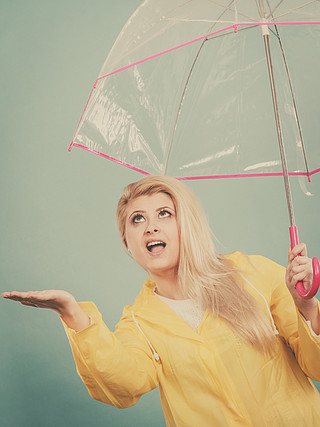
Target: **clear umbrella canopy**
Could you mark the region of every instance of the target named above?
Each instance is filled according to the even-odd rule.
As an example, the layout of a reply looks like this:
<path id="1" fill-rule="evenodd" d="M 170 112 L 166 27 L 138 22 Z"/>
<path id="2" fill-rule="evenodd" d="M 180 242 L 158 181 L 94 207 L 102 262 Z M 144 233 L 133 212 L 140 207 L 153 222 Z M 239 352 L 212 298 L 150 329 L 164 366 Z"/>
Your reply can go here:
<path id="1" fill-rule="evenodd" d="M 74 137 L 72 144 L 86 149 L 146 173 L 163 174 L 186 178 L 204 177 L 253 176 L 282 173 L 262 31 L 268 26 L 280 117 L 289 173 L 307 174 L 303 147 L 304 142 L 310 174 L 320 169 L 319 135 L 320 131 L 319 111 L 320 97 L 319 73 L 320 67 L 320 3 L 316 1 L 262 1 L 158 0 L 145 0 L 133 14 L 119 35 L 99 74 Z"/>

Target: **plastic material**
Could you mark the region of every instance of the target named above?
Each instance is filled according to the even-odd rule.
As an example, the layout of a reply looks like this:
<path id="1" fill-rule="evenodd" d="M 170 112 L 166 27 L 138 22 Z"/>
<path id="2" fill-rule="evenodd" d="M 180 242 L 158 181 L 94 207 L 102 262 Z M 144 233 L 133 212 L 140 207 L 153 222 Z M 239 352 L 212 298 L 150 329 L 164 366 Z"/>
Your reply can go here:
<path id="1" fill-rule="evenodd" d="M 301 298 L 309 299 L 316 295 L 320 285 L 320 264 L 318 258 L 314 257 L 312 261 L 313 269 L 313 282 L 311 288 L 308 290 L 305 289 L 302 282 L 298 282 L 296 288 Z M 289 229 L 291 244 L 291 248 L 295 247 L 299 242 L 298 238 L 297 227 L 292 225 Z"/>
<path id="2" fill-rule="evenodd" d="M 270 33 L 270 41 L 288 164 L 289 175 L 307 175 L 302 153 L 302 145 L 283 59 L 274 27 L 277 25 L 283 43 L 303 128 L 310 175 L 320 170 L 320 151 L 317 137 L 320 133 L 319 109 L 320 91 L 317 72 L 320 68 L 320 55 L 316 54 L 320 46 L 320 2 L 301 3 L 297 1 L 283 2 L 276 0 L 253 2 L 194 0 L 145 0 L 134 13 L 119 35 L 98 76 L 74 137 L 72 144 L 141 172 L 151 174 L 165 174 L 185 179 L 273 176 L 282 174 L 275 129 L 261 28 Z M 305 70 L 308 70 L 307 86 Z"/>

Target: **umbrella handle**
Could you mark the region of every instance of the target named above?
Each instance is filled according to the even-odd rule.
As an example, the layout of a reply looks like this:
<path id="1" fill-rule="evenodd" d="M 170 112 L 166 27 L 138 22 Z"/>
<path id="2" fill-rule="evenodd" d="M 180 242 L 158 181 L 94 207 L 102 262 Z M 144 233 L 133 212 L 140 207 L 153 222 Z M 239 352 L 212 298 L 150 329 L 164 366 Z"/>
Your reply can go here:
<path id="1" fill-rule="evenodd" d="M 300 297 L 304 299 L 311 299 L 317 292 L 319 288 L 320 284 L 320 265 L 318 257 L 314 257 L 312 261 L 313 271 L 313 282 L 310 289 L 307 291 L 304 287 L 302 282 L 298 282 L 296 286 L 297 291 Z M 291 244 L 292 248 L 299 243 L 298 238 L 297 227 L 292 225 L 289 229 Z"/>

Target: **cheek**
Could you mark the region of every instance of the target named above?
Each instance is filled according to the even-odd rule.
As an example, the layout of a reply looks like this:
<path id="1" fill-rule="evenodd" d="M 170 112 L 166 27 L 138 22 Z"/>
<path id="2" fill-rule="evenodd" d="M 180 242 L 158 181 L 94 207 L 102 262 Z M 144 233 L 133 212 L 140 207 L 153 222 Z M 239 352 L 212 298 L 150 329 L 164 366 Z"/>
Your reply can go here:
<path id="1" fill-rule="evenodd" d="M 139 231 L 135 229 L 133 228 L 135 227 L 128 227 L 128 228 L 126 231 L 126 236 L 127 248 L 129 248 L 133 253 L 134 249 L 138 246 L 138 240 Z"/>
<path id="2" fill-rule="evenodd" d="M 130 229 L 129 230 L 127 226 L 125 232 L 125 237 L 126 247 L 129 248 L 130 248 L 132 239 Z"/>
<path id="3" fill-rule="evenodd" d="M 176 222 L 172 224 L 172 234 L 179 243 L 180 241 L 180 234 L 178 225 Z"/>
<path id="4" fill-rule="evenodd" d="M 171 233 L 170 233 L 174 241 L 174 245 L 176 250 L 179 252 L 180 252 L 180 234 L 177 226 L 176 225 L 171 229 Z"/>
<path id="5" fill-rule="evenodd" d="M 133 245 L 133 240 L 130 232 L 128 233 L 127 231 L 125 236 L 126 240 L 126 245 L 128 249 L 131 249 Z"/>

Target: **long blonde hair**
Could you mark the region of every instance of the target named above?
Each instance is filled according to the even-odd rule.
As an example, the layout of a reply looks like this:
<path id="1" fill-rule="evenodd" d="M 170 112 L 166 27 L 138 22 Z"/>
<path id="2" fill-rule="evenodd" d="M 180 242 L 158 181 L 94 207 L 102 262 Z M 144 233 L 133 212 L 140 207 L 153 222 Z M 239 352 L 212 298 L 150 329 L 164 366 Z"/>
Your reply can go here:
<path id="1" fill-rule="evenodd" d="M 127 248 L 126 235 L 127 203 L 138 197 L 162 192 L 170 196 L 175 207 L 180 239 L 180 257 L 178 269 L 178 277 L 180 289 L 186 297 L 198 300 L 204 308 L 225 320 L 238 335 L 245 341 L 253 344 L 262 351 L 271 351 L 274 345 L 274 335 L 268 320 L 251 295 L 240 285 L 241 281 L 238 269 L 222 255 L 217 253 L 212 239 L 213 235 L 203 210 L 192 191 L 185 185 L 173 178 L 165 176 L 150 176 L 128 185 L 119 201 L 116 214 L 118 228 L 124 244 Z"/>

